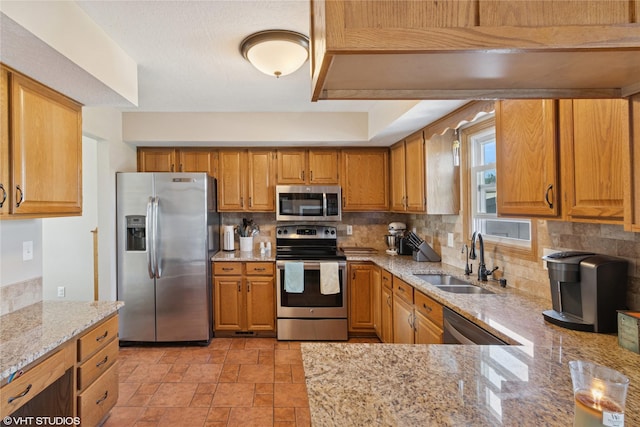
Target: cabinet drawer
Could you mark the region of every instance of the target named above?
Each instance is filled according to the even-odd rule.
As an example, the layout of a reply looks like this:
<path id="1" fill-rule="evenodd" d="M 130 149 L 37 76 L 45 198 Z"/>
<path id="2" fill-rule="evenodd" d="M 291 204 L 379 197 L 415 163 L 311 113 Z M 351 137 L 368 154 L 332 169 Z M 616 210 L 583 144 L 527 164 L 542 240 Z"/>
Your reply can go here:
<path id="1" fill-rule="evenodd" d="M 269 262 L 247 262 L 246 265 L 246 275 L 267 275 L 272 276 L 274 272 L 274 264 Z"/>
<path id="2" fill-rule="evenodd" d="M 7 415 L 12 413 L 28 402 L 64 374 L 66 369 L 65 354 L 65 350 L 61 350 L 56 353 L 27 371 L 21 376 L 11 382 L 0 389 L 0 413 Z"/>
<path id="3" fill-rule="evenodd" d="M 110 368 L 82 393 L 78 397 L 78 415 L 81 420 L 82 426 L 96 426 L 115 405 L 118 398 L 118 381 L 117 364 L 113 364 Z"/>
<path id="4" fill-rule="evenodd" d="M 394 294 L 408 302 L 413 304 L 414 292 L 414 288 L 410 285 L 394 276 L 393 280 Z"/>
<path id="5" fill-rule="evenodd" d="M 77 371 L 78 379 L 78 390 L 83 390 L 88 386 L 110 367 L 114 364 L 117 359 L 119 350 L 118 345 L 118 340 L 112 340 L 108 345 L 79 366 Z"/>
<path id="6" fill-rule="evenodd" d="M 416 290 L 415 295 L 415 309 L 417 310 L 427 318 L 441 328 L 443 324 L 443 306 L 431 298 Z"/>
<path id="7" fill-rule="evenodd" d="M 242 262 L 215 262 L 214 265 L 213 275 L 242 275 Z"/>
<path id="8" fill-rule="evenodd" d="M 382 270 L 381 277 L 382 281 L 382 285 L 389 289 L 392 289 L 392 279 L 393 277 L 391 273 L 386 270 Z"/>
<path id="9" fill-rule="evenodd" d="M 93 328 L 88 332 L 78 339 L 78 361 L 82 361 L 91 355 L 96 351 L 106 346 L 113 338 L 117 337 L 118 331 L 118 317 L 115 316 L 111 318 Z"/>

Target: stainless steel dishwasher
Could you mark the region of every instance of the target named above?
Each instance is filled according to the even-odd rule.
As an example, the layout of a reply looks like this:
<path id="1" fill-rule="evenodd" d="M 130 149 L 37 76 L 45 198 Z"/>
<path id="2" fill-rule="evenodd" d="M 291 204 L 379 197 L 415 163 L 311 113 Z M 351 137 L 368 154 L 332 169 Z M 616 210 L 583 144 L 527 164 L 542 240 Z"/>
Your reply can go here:
<path id="1" fill-rule="evenodd" d="M 444 306 L 443 311 L 444 335 L 444 344 L 490 345 L 508 345 L 506 343 L 470 321 Z"/>

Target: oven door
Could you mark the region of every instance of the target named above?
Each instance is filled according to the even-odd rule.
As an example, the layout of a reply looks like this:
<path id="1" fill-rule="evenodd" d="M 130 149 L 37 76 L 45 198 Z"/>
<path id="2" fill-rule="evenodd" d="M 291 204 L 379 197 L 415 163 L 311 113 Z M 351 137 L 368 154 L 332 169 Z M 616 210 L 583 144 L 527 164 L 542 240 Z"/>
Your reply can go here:
<path id="1" fill-rule="evenodd" d="M 320 292 L 320 261 L 276 261 L 277 297 L 277 318 L 347 318 L 346 261 L 338 261 L 338 271 L 340 292 L 332 295 L 325 295 Z M 285 266 L 286 262 L 304 262 L 304 288 L 302 293 L 290 293 L 285 290 Z"/>

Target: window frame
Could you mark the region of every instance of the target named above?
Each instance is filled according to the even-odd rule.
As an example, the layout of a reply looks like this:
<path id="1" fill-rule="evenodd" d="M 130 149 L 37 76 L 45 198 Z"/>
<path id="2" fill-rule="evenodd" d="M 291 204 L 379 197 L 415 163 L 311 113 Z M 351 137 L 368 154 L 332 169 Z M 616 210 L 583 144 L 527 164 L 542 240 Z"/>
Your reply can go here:
<path id="1" fill-rule="evenodd" d="M 463 234 L 465 243 L 470 241 L 473 231 L 473 206 L 471 186 L 472 178 L 472 168 L 471 135 L 475 135 L 492 127 L 495 128 L 495 114 L 489 114 L 474 122 L 459 128 L 459 132 L 461 145 L 461 196 L 463 219 Z M 516 244 L 512 244 L 504 241 L 489 239 L 484 239 L 485 253 L 489 253 L 510 256 L 528 260 L 535 260 L 537 256 L 537 220 L 533 218 L 529 218 L 530 222 L 531 242 L 530 247 Z M 499 166 L 496 161 L 496 173 L 499 173 Z M 499 197 L 499 191 L 496 185 L 497 197 Z M 521 220 L 524 218 L 512 218 L 515 220 Z M 501 218 L 499 211 L 496 217 Z M 496 138 L 496 145 L 499 143 Z"/>

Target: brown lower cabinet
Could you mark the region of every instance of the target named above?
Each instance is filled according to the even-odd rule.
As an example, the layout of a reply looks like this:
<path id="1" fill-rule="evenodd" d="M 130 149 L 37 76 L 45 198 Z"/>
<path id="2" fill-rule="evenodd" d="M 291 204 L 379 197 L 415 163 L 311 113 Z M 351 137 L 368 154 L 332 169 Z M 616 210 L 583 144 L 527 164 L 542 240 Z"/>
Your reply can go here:
<path id="1" fill-rule="evenodd" d="M 0 388 L 0 413 L 14 417 L 34 416 L 53 417 L 79 417 L 82 426 L 96 426 L 102 422 L 117 402 L 119 391 L 117 366 L 118 352 L 118 316 L 114 315 L 92 327 L 80 336 L 67 342 L 39 361 L 24 369 L 25 374 Z"/>
<path id="2" fill-rule="evenodd" d="M 349 333 L 353 335 L 371 335 L 375 333 L 375 309 L 376 305 L 374 299 L 375 279 L 380 280 L 379 268 L 373 264 L 368 262 L 348 262 L 348 317 Z"/>
<path id="3" fill-rule="evenodd" d="M 214 329 L 217 336 L 230 335 L 252 335 L 275 336 L 275 293 L 274 262 L 213 262 L 214 309 Z"/>
<path id="4" fill-rule="evenodd" d="M 407 344 L 439 344 L 443 343 L 442 305 L 417 290 L 399 278 L 393 277 L 393 342 Z"/>

